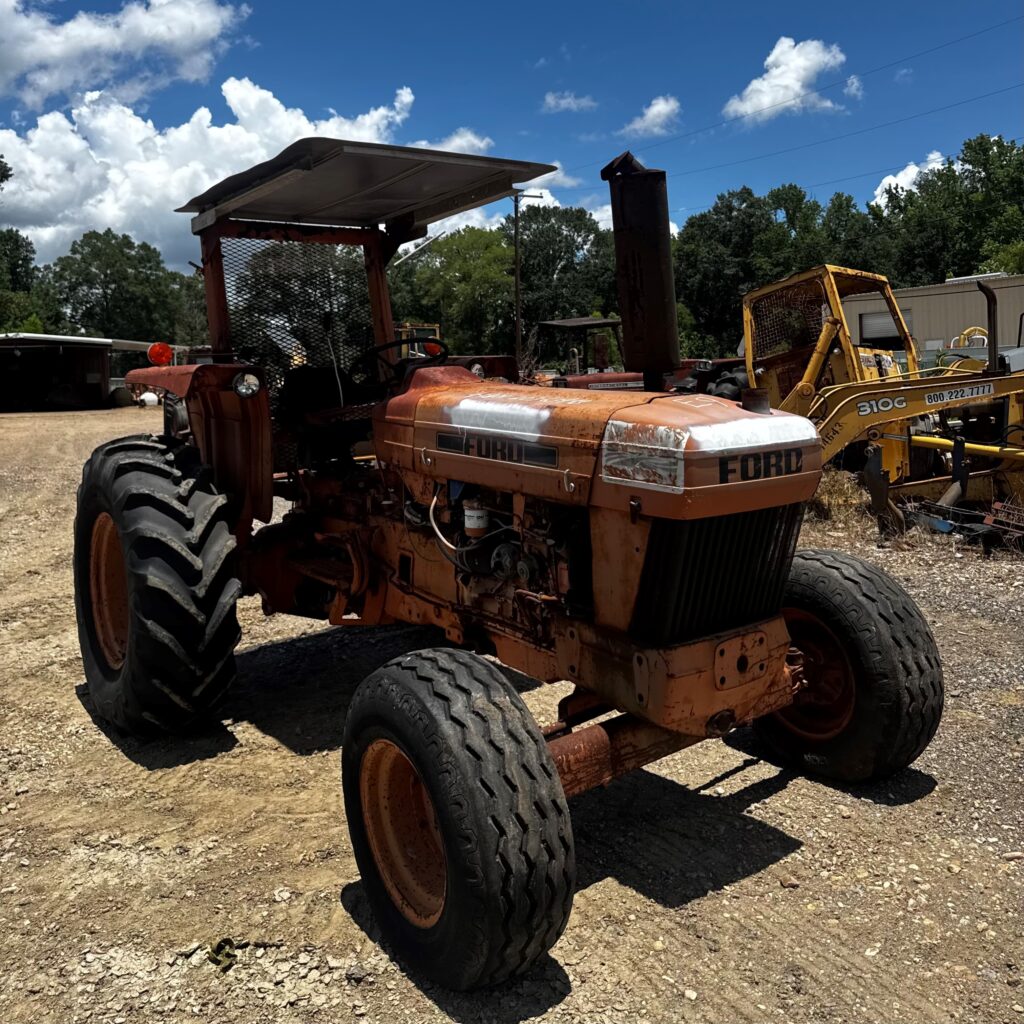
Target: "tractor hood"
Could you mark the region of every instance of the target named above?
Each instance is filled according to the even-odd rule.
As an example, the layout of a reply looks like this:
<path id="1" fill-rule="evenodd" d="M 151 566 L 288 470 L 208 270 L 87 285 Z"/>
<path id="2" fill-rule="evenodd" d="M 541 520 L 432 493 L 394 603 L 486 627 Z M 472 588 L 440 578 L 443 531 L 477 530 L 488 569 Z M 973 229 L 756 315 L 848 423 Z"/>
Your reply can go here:
<path id="1" fill-rule="evenodd" d="M 438 479 L 460 481 L 576 504 L 592 504 L 667 518 L 696 518 L 804 501 L 814 493 L 821 473 L 821 442 L 813 425 L 805 418 L 779 412 L 756 414 L 722 398 L 632 391 L 594 391 L 486 383 L 458 367 L 440 367 L 417 370 L 405 392 L 391 399 L 379 413 L 375 433 L 381 460 Z"/>

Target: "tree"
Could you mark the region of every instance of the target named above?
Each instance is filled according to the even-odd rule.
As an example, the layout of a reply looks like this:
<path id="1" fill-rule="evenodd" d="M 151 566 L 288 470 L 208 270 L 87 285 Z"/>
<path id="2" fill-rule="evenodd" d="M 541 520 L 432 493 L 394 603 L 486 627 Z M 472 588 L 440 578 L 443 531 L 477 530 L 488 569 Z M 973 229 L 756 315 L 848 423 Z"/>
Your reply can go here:
<path id="1" fill-rule="evenodd" d="M 419 298 L 417 317 L 442 324 L 445 339 L 454 352 L 481 353 L 511 351 L 514 339 L 513 250 L 501 232 L 469 227 L 440 239 L 423 255 L 417 258 L 414 285 Z"/>
<path id="2" fill-rule="evenodd" d="M 21 292 L 31 291 L 35 278 L 35 248 L 30 239 L 19 231 L 13 228 L 0 229 L 0 289 Z"/>
<path id="3" fill-rule="evenodd" d="M 675 249 L 675 271 L 677 295 L 693 316 L 696 330 L 716 340 L 721 354 L 733 354 L 742 331 L 741 308 L 743 294 L 749 289 L 786 274 L 790 268 L 790 230 L 776 219 L 774 209 L 767 198 L 756 196 L 751 189 L 746 187 L 719 195 L 711 209 L 689 218 L 680 231 Z"/>
<path id="4" fill-rule="evenodd" d="M 980 135 L 965 141 L 957 160 L 947 159 L 944 165 L 918 175 L 913 190 L 889 187 L 877 215 L 892 249 L 892 282 L 898 287 L 938 283 L 950 276 L 962 276 L 977 272 L 993 251 L 1024 238 L 1024 147 L 998 137 Z"/>
<path id="5" fill-rule="evenodd" d="M 192 347 L 202 347 L 210 344 L 205 303 L 205 289 L 202 275 L 199 271 L 189 274 L 171 273 L 175 301 L 174 316 L 173 339 L 177 344 Z"/>
<path id="6" fill-rule="evenodd" d="M 980 272 L 1001 272 L 1009 274 L 1020 275 L 1024 274 L 1024 238 L 1001 246 L 990 241 L 983 250 L 983 254 L 986 258 L 979 268 Z"/>
<path id="7" fill-rule="evenodd" d="M 175 316 L 175 290 L 173 277 L 165 267 L 159 251 L 146 242 L 136 242 L 127 234 L 117 235 L 109 228 L 102 232 L 89 231 L 71 245 L 69 254 L 56 260 L 53 271 L 53 282 L 61 303 L 68 311 L 71 320 L 87 333 L 137 340 L 173 339 Z"/>
<path id="8" fill-rule="evenodd" d="M 520 211 L 520 243 L 523 331 L 525 336 L 539 321 L 574 316 L 586 316 L 597 310 L 608 312 L 616 308 L 613 249 L 610 234 L 601 230 L 590 213 L 578 207 L 527 206 Z M 510 248 L 514 238 L 514 218 L 510 215 L 501 223 L 500 230 Z"/>

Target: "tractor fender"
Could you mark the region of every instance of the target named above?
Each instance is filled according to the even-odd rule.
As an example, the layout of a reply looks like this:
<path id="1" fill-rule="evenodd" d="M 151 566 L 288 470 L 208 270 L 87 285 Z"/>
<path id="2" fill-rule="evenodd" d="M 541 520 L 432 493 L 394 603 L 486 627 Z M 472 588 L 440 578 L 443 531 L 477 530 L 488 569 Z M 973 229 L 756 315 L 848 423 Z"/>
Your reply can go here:
<path id="1" fill-rule="evenodd" d="M 177 366 L 155 366 L 131 370 L 126 375 L 126 383 L 161 389 L 185 402 L 193 442 L 200 452 L 204 463 L 212 468 L 217 487 L 230 498 L 237 509 L 238 534 L 248 536 L 253 517 L 267 523 L 272 516 L 272 493 L 271 420 L 267 388 L 260 368 L 241 363 L 203 363 Z M 241 372 L 258 376 L 263 385 L 254 395 L 243 397 L 236 393 L 232 383 Z"/>

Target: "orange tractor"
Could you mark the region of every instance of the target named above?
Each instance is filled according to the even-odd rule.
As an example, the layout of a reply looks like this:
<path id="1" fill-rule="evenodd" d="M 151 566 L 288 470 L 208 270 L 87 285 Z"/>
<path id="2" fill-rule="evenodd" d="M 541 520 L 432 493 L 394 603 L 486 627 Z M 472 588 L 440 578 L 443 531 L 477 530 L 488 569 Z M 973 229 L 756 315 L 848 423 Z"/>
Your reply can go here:
<path id="1" fill-rule="evenodd" d="M 91 698 L 98 712 L 124 731 L 176 730 L 215 708 L 234 678 L 238 596 L 259 593 L 266 611 L 307 615 L 343 626 L 404 622 L 436 626 L 438 646 L 407 653 L 372 672 L 350 699 L 342 755 L 344 800 L 353 849 L 371 907 L 393 950 L 413 969 L 456 989 L 491 985 L 523 971 L 557 941 L 568 921 L 576 877 L 568 798 L 688 746 L 752 722 L 773 754 L 827 778 L 848 781 L 883 778 L 913 762 L 933 737 L 942 709 L 942 670 L 931 631 L 910 598 L 888 576 L 850 555 L 796 550 L 803 508 L 820 480 L 821 442 L 808 419 L 769 409 L 760 392 L 736 400 L 651 390 L 602 392 L 502 384 L 447 363 L 443 342 L 431 354 L 404 358 L 392 324 L 384 267 L 401 244 L 422 235 L 429 222 L 512 194 L 515 185 L 553 169 L 543 165 L 318 138 L 296 142 L 274 159 L 219 183 L 186 205 L 201 243 L 213 361 L 135 370 L 130 377 L 166 393 L 164 433 L 113 440 L 97 449 L 84 467 L 75 526 L 74 575 L 81 647 Z M 604 171 L 612 192 L 626 361 L 652 381 L 678 364 L 664 175 L 622 157 Z M 499 663 L 542 681 L 576 684 L 545 727 L 535 721 Z M 289 506 L 282 520 L 272 522 L 275 497 Z"/>

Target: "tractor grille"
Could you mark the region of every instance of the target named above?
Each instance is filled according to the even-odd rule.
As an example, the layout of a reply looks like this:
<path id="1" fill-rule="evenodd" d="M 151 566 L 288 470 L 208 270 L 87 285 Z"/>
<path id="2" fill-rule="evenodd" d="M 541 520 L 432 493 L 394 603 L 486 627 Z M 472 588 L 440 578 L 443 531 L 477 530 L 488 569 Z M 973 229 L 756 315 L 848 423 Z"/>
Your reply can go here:
<path id="1" fill-rule="evenodd" d="M 358 354 L 374 344 L 372 322 L 363 253 L 361 247 L 245 238 L 224 238 L 221 242 L 230 321 L 231 346 L 237 358 L 264 367 L 274 416 L 279 413 L 282 390 L 290 373 L 302 367 L 329 368 L 320 382 L 332 399 L 340 391 L 344 373 Z M 340 395 L 332 404 L 343 405 Z"/>
<path id="2" fill-rule="evenodd" d="M 812 280 L 770 292 L 751 304 L 753 323 L 753 354 L 755 359 L 765 358 L 817 343 L 825 319 L 830 315 L 830 308 L 821 280 Z"/>
<path id="3" fill-rule="evenodd" d="M 801 503 L 723 516 L 681 521 L 658 519 L 652 525 L 631 630 L 633 640 L 646 646 L 671 646 L 765 619 L 779 612 L 802 517 Z"/>

